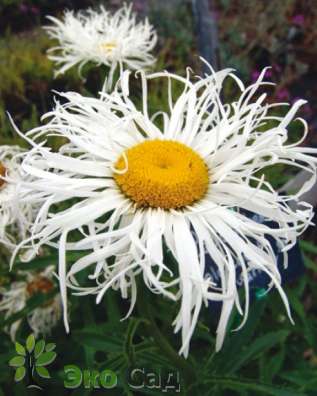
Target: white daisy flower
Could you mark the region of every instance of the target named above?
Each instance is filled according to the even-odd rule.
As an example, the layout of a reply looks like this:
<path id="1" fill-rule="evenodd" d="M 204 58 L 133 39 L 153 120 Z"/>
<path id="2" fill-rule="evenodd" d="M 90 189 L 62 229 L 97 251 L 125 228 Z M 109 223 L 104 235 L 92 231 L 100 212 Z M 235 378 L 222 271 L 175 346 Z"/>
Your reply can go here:
<path id="1" fill-rule="evenodd" d="M 76 14 L 72 11 L 66 11 L 62 21 L 52 16 L 47 17 L 53 22 L 53 25 L 44 27 L 47 31 L 50 37 L 58 40 L 59 46 L 52 48 L 49 52 L 49 58 L 55 62 L 59 67 L 56 74 L 61 74 L 75 65 L 79 65 L 80 70 L 87 62 L 96 62 L 98 65 L 103 64 L 110 67 L 109 80 L 112 80 L 113 74 L 118 64 L 123 65 L 132 70 L 144 69 L 150 66 L 155 62 L 155 58 L 150 53 L 156 44 L 157 36 L 153 28 L 149 23 L 147 19 L 143 22 L 137 22 L 135 14 L 131 12 L 132 3 L 129 7 L 126 4 L 116 12 L 113 15 L 102 6 L 97 10 L 89 9 Z"/>
<path id="2" fill-rule="evenodd" d="M 137 298 L 136 277 L 140 275 L 150 290 L 173 300 L 180 300 L 180 310 L 174 322 L 175 332 L 182 331 L 182 345 L 180 353 L 188 355 L 190 340 L 194 331 L 202 305 L 211 300 L 222 302 L 222 310 L 217 331 L 216 350 L 221 349 L 230 313 L 235 305 L 247 319 L 249 302 L 248 273 L 257 268 L 271 277 L 271 287 L 276 286 L 290 315 L 288 300 L 282 288 L 275 253 L 265 236 L 270 235 L 285 253 L 285 267 L 287 263 L 286 252 L 295 244 L 297 236 L 309 226 L 312 216 L 312 207 L 300 200 L 300 196 L 311 187 L 316 178 L 315 158 L 309 155 L 316 150 L 299 146 L 300 142 L 289 145 L 287 128 L 304 101 L 300 100 L 290 107 L 284 118 L 270 113 L 277 107 L 288 104 L 265 104 L 266 94 L 256 95 L 258 88 L 263 86 L 264 69 L 257 82 L 245 88 L 240 80 L 227 69 L 191 83 L 189 73 L 186 79 L 166 72 L 149 75 L 140 72 L 143 91 L 142 109 L 138 109 L 129 98 L 129 73 L 125 72 L 115 91 L 98 99 L 84 97 L 75 93 L 61 94 L 66 104 L 57 104 L 55 109 L 45 117 L 51 120 L 45 125 L 28 132 L 27 137 L 34 148 L 25 156 L 23 171 L 35 179 L 30 185 L 29 197 L 41 195 L 46 198 L 34 226 L 31 240 L 35 249 L 45 244 L 59 248 L 59 278 L 63 303 L 66 308 L 66 288 L 72 288 L 80 295 L 95 294 L 98 303 L 110 287 L 120 291 L 123 298 L 131 297 L 131 311 Z M 283 164 L 305 169 L 312 175 L 302 188 L 291 196 L 279 195 L 265 178 L 262 169 L 277 164 Z M 169 107 L 168 113 L 160 109 L 150 116 L 148 109 L 147 80 L 168 79 L 167 99 Z M 236 102 L 221 103 L 223 81 L 231 76 L 243 92 Z M 63 136 L 69 142 L 54 153 L 40 140 L 49 133 Z M 212 256 L 220 275 L 221 285 L 217 285 L 212 276 L 206 275 L 205 254 Z M 236 267 L 240 263 L 245 291 L 245 303 L 240 303 L 236 282 Z M 251 219 L 244 214 L 245 209 L 273 221 L 277 227 L 272 229 Z M 79 284 L 76 275 L 83 270 L 90 271 L 90 281 L 96 279 L 96 286 L 85 287 Z M 66 254 L 68 250 L 83 251 L 83 256 L 67 269 Z M 173 81 L 183 85 L 183 91 L 174 103 L 172 92 Z M 166 249 L 174 256 L 177 266 L 165 262 Z M 77 230 L 76 239 L 68 240 L 73 230 Z M 288 204 L 292 200 L 297 202 L 295 210 Z M 298 119 L 303 125 L 306 133 L 306 124 L 302 119 Z M 65 312 L 64 321 L 68 330 L 67 317 Z M 63 208 L 55 205 L 63 202 Z"/>
<path id="3" fill-rule="evenodd" d="M 5 312 L 5 318 L 8 318 L 26 307 L 28 299 L 40 291 L 45 294 L 52 292 L 54 288 L 53 275 L 54 277 L 54 266 L 50 266 L 45 271 L 35 274 L 27 273 L 25 280 L 14 282 L 11 284 L 9 289 L 2 287 L 0 289 L 0 312 Z M 54 326 L 55 326 L 62 316 L 62 304 L 60 294 L 56 294 L 53 298 L 42 306 L 37 307 L 27 315 L 27 321 L 35 336 L 39 334 L 49 334 Z M 7 330 L 12 340 L 15 340 L 17 331 L 23 321 L 20 319 L 11 324 Z"/>
<path id="4" fill-rule="evenodd" d="M 14 249 L 17 243 L 28 237 L 28 231 L 35 217 L 35 207 L 32 203 L 19 200 L 19 187 L 18 185 L 22 178 L 21 171 L 21 157 L 24 150 L 17 146 L 0 146 L 0 243 L 5 245 L 10 250 Z"/>

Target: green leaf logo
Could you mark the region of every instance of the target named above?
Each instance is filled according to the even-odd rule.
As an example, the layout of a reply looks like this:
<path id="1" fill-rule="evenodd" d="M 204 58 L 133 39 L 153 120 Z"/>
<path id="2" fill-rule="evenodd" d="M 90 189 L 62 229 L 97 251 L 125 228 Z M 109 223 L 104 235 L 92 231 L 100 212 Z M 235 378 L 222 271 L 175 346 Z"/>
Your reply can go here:
<path id="1" fill-rule="evenodd" d="M 24 378 L 26 374 L 26 370 L 25 367 L 19 367 L 18 369 L 17 367 L 17 371 L 16 369 L 14 380 L 15 378 L 15 382 L 19 382 L 20 381 Z"/>
<path id="2" fill-rule="evenodd" d="M 24 356 L 26 355 L 26 351 L 24 347 L 24 345 L 23 347 L 20 343 L 16 342 L 15 345 L 16 353 L 17 351 L 18 355 Z"/>
<path id="3" fill-rule="evenodd" d="M 46 351 L 48 352 L 54 350 L 56 348 L 56 344 L 52 343 L 48 343 L 45 348 Z"/>
<path id="4" fill-rule="evenodd" d="M 24 366 L 25 362 L 25 358 L 21 356 L 15 356 L 17 357 L 13 357 L 9 362 L 9 365 L 13 367 L 17 367 Z"/>
<path id="5" fill-rule="evenodd" d="M 53 352 L 46 352 L 40 355 L 36 361 L 36 366 L 44 366 L 48 365 L 54 361 L 56 357 L 56 353 L 52 351 Z"/>
<path id="6" fill-rule="evenodd" d="M 51 377 L 46 367 L 54 361 L 57 355 L 54 351 L 56 344 L 54 343 L 48 343 L 47 345 L 43 339 L 36 342 L 34 335 L 32 334 L 27 338 L 25 347 L 18 342 L 15 343 L 15 348 L 17 355 L 12 358 L 9 362 L 9 365 L 15 369 L 15 373 L 14 380 L 17 382 L 22 381 L 26 376 L 28 379 L 28 387 L 34 386 L 39 387 L 36 382 L 34 376 L 36 374 L 42 378 L 49 379 Z"/>
<path id="7" fill-rule="evenodd" d="M 29 336 L 26 341 L 26 347 L 28 352 L 31 353 L 33 351 L 35 344 L 35 338 L 33 334 L 29 335 Z"/>
<path id="8" fill-rule="evenodd" d="M 47 369 L 44 367 L 36 367 L 36 371 L 39 376 L 43 378 L 51 378 L 49 373 Z"/>
<path id="9" fill-rule="evenodd" d="M 43 340 L 38 341 L 35 345 L 34 352 L 35 359 L 36 359 L 43 353 L 45 346 L 45 341 Z"/>

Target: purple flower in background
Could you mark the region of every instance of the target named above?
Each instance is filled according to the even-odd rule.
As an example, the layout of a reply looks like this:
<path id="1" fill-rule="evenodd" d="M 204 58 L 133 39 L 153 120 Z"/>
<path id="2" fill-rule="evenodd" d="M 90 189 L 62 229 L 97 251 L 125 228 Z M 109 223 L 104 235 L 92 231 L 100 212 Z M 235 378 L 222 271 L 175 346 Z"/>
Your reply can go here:
<path id="1" fill-rule="evenodd" d="M 297 14 L 292 17 L 292 21 L 295 25 L 302 26 L 303 26 L 305 22 L 305 18 L 304 15 L 300 14 Z"/>
<path id="2" fill-rule="evenodd" d="M 23 13 L 27 13 L 28 11 L 28 6 L 23 3 L 21 3 L 19 7 L 20 11 Z"/>
<path id="3" fill-rule="evenodd" d="M 260 74 L 260 73 L 259 71 L 255 69 L 255 70 L 252 71 L 251 76 L 252 82 L 255 82 L 258 78 Z"/>
<path id="4" fill-rule="evenodd" d="M 295 96 L 293 99 L 292 97 L 291 104 L 293 104 L 302 98 L 298 96 Z M 302 106 L 304 107 L 307 105 Z"/>
<path id="5" fill-rule="evenodd" d="M 140 12 L 141 13 L 145 11 L 146 5 L 144 1 L 142 0 L 135 0 L 133 4 L 133 8 L 136 12 Z"/>
<path id="6" fill-rule="evenodd" d="M 261 72 L 259 70 L 255 69 L 254 69 L 251 74 L 251 76 L 252 82 L 253 82 L 257 81 L 259 77 Z M 265 73 L 265 77 L 270 78 L 272 77 L 272 71 L 271 69 L 267 69 Z"/>
<path id="7" fill-rule="evenodd" d="M 275 72 L 280 73 L 282 70 L 281 66 L 279 64 L 275 63 L 273 63 L 272 67 L 274 71 L 277 71 Z"/>
<path id="8" fill-rule="evenodd" d="M 40 12 L 39 8 L 35 6 L 31 6 L 30 9 L 31 13 L 35 15 L 38 15 Z"/>
<path id="9" fill-rule="evenodd" d="M 213 15 L 215 19 L 216 20 L 220 20 L 221 15 L 219 11 L 215 10 L 213 10 Z"/>
<path id="10" fill-rule="evenodd" d="M 272 74 L 272 69 L 267 69 L 265 73 L 265 77 L 270 78 L 272 78 L 273 72 Z"/>
<path id="11" fill-rule="evenodd" d="M 276 93 L 276 98 L 279 100 L 286 100 L 288 99 L 290 95 L 288 90 L 287 88 L 283 88 L 279 90 Z"/>

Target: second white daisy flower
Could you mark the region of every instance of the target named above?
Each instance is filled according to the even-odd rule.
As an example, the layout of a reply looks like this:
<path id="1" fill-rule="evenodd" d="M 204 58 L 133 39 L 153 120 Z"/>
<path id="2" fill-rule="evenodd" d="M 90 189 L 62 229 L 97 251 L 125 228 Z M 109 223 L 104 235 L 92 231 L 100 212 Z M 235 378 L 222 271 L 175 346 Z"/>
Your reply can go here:
<path id="1" fill-rule="evenodd" d="M 43 271 L 38 273 L 27 272 L 25 279 L 13 282 L 8 288 L 4 287 L 0 287 L 0 312 L 4 313 L 5 318 L 9 318 L 26 307 L 29 299 L 37 293 L 41 292 L 43 295 L 50 293 L 54 290 L 55 286 L 53 279 L 54 277 L 54 266 L 50 266 Z M 26 315 L 27 321 L 35 336 L 39 334 L 48 334 L 61 318 L 62 314 L 62 301 L 59 293 L 43 305 L 36 308 Z M 19 319 L 6 328 L 12 340 L 15 340 L 17 332 L 23 320 Z"/>
<path id="2" fill-rule="evenodd" d="M 33 199 L 31 203 L 28 200 L 20 199 L 22 174 L 21 173 L 21 164 L 22 154 L 26 151 L 18 146 L 5 145 L 0 147 L 0 243 L 6 246 L 9 250 L 13 250 L 17 244 L 29 236 L 29 230 L 35 218 L 35 213 L 38 206 Z"/>
<path id="3" fill-rule="evenodd" d="M 151 53 L 157 41 L 157 36 L 155 31 L 148 21 L 136 22 L 136 16 L 131 10 L 131 6 L 124 5 L 123 7 L 113 14 L 108 11 L 102 6 L 97 10 L 90 9 L 76 13 L 69 11 L 65 11 L 63 21 L 49 15 L 49 18 L 53 24 L 45 27 L 50 37 L 58 40 L 59 46 L 52 48 L 49 52 L 49 58 L 58 65 L 57 74 L 63 73 L 77 64 L 80 68 L 90 61 L 99 64 L 103 64 L 110 67 L 110 80 L 116 67 L 120 64 L 131 70 L 144 69 L 152 65 L 156 61 Z"/>

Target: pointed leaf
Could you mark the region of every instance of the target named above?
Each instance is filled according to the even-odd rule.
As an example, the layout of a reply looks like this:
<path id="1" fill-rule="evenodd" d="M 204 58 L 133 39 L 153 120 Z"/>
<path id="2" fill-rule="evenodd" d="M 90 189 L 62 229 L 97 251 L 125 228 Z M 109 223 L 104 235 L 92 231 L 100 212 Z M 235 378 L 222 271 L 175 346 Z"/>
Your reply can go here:
<path id="1" fill-rule="evenodd" d="M 216 384 L 224 389 L 231 389 L 237 392 L 242 390 L 255 391 L 259 393 L 263 393 L 263 396 L 307 396 L 302 392 L 294 389 L 286 388 L 269 384 L 260 383 L 254 380 L 245 379 L 241 378 L 229 377 L 216 377 L 211 378 L 204 382 L 207 384 Z"/>
<path id="2" fill-rule="evenodd" d="M 123 348 L 123 342 L 124 340 L 122 334 L 118 335 L 105 334 L 100 334 L 94 331 L 87 331 L 85 330 L 83 331 L 74 332 L 74 338 L 76 339 L 83 345 L 90 347 L 95 350 L 100 351 L 106 350 L 109 352 L 116 352 L 121 353 Z"/>
<path id="3" fill-rule="evenodd" d="M 289 332 L 285 330 L 279 330 L 281 331 L 269 332 L 262 336 L 257 338 L 254 342 L 250 343 L 244 348 L 242 348 L 240 352 L 236 358 L 231 361 L 231 367 L 228 366 L 227 370 L 227 374 L 232 374 L 238 370 L 244 365 L 251 360 L 256 358 L 259 354 L 263 354 L 265 350 L 266 351 L 276 346 L 276 345 L 284 343 L 286 338 L 289 334 Z"/>
<path id="4" fill-rule="evenodd" d="M 36 360 L 40 355 L 41 355 L 44 350 L 45 346 L 45 341 L 43 340 L 41 340 L 37 342 L 34 349 L 34 354 Z"/>
<path id="5" fill-rule="evenodd" d="M 268 357 L 265 364 L 262 365 L 261 370 L 261 378 L 263 378 L 264 382 L 268 383 L 272 383 L 274 378 L 276 375 L 281 373 L 285 359 L 286 355 L 286 351 L 285 344 L 281 344 L 279 350 L 275 353 L 274 353 L 272 357 Z"/>
<path id="6" fill-rule="evenodd" d="M 13 357 L 9 362 L 9 365 L 12 367 L 19 367 L 24 365 L 25 363 L 25 358 L 22 356 L 17 356 Z"/>
<path id="7" fill-rule="evenodd" d="M 45 348 L 45 351 L 48 352 L 52 351 L 56 348 L 56 344 L 54 343 L 48 343 Z"/>
<path id="8" fill-rule="evenodd" d="M 54 361 L 56 357 L 56 353 L 52 351 L 50 352 L 45 352 L 39 356 L 39 357 L 36 361 L 36 366 L 44 366 L 48 365 Z"/>
<path id="9" fill-rule="evenodd" d="M 314 244 L 307 241 L 302 240 L 298 242 L 303 251 L 306 252 L 313 254 L 317 254 L 317 246 Z"/>
<path id="10" fill-rule="evenodd" d="M 45 367 L 36 367 L 36 371 L 39 376 L 43 378 L 51 378 L 51 377 L 48 371 Z"/>
<path id="11" fill-rule="evenodd" d="M 26 371 L 25 367 L 18 367 L 16 370 L 14 378 L 15 382 L 19 382 L 20 381 L 25 377 Z"/>
<path id="12" fill-rule="evenodd" d="M 225 344 L 221 352 L 215 356 L 211 363 L 212 366 L 217 372 L 226 373 L 231 369 L 231 365 L 234 360 L 240 355 L 241 350 L 244 346 L 249 344 L 251 340 L 260 321 L 263 312 L 268 300 L 262 299 L 254 302 L 250 308 L 250 312 L 249 315 L 252 320 L 248 320 L 244 327 L 238 332 L 232 333 L 227 337 Z"/>
<path id="13" fill-rule="evenodd" d="M 141 318 L 130 318 L 127 331 L 126 333 L 124 346 L 124 350 L 128 359 L 129 359 L 130 363 L 133 363 L 135 358 L 135 350 L 134 346 L 133 341 L 134 336 L 139 325 L 143 322 L 145 322 L 145 320 Z"/>
<path id="14" fill-rule="evenodd" d="M 33 351 L 35 344 L 35 338 L 33 334 L 30 334 L 27 339 L 26 342 L 26 347 L 29 353 L 31 353 Z"/>
<path id="15" fill-rule="evenodd" d="M 15 343 L 15 348 L 17 353 L 22 356 L 25 356 L 26 355 L 26 351 L 23 345 L 22 345 L 18 342 Z"/>

